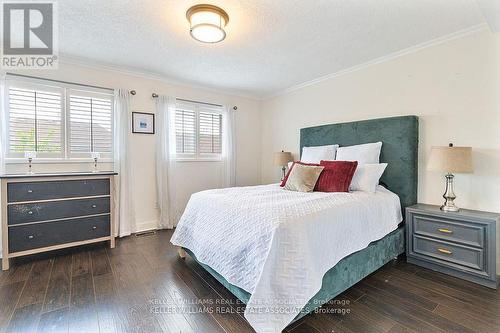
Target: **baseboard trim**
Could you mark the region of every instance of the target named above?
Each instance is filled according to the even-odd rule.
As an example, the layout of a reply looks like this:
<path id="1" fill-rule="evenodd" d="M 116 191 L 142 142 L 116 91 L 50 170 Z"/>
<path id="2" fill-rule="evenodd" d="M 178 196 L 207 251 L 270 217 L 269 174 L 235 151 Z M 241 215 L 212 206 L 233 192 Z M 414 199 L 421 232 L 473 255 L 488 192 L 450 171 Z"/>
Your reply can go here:
<path id="1" fill-rule="evenodd" d="M 136 224 L 135 230 L 132 232 L 135 233 L 142 232 L 159 229 L 158 224 L 159 226 L 159 221 L 157 220 L 151 220 L 149 221 L 144 221 L 137 223 Z"/>

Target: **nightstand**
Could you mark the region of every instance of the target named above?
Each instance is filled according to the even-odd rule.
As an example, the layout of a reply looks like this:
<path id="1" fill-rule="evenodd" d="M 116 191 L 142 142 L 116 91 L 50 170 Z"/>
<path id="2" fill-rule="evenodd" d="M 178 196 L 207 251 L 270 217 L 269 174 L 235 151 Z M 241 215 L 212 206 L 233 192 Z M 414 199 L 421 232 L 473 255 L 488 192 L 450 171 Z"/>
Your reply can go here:
<path id="1" fill-rule="evenodd" d="M 407 261 L 414 264 L 496 289 L 498 287 L 500 271 L 500 214 L 462 209 L 458 212 L 442 212 L 438 206 L 422 204 L 406 207 L 406 249 Z"/>

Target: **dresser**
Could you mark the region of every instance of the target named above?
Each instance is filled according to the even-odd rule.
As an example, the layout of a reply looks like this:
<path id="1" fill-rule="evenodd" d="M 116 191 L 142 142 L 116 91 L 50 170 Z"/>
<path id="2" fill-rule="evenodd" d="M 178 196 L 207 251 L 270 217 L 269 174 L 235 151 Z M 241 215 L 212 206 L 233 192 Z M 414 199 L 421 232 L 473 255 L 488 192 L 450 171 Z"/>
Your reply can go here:
<path id="1" fill-rule="evenodd" d="M 458 212 L 442 212 L 438 206 L 431 205 L 417 204 L 406 209 L 407 261 L 418 265 L 496 289 L 498 287 L 500 271 L 500 214 L 462 209 Z"/>
<path id="2" fill-rule="evenodd" d="M 1 187 L 2 262 L 2 270 L 9 270 L 9 258 L 18 257 L 43 252 L 97 242 L 109 241 L 113 249 L 115 241 L 114 232 L 115 228 L 113 212 L 114 172 L 101 172 L 97 173 L 70 173 L 21 175 L 0 175 Z"/>

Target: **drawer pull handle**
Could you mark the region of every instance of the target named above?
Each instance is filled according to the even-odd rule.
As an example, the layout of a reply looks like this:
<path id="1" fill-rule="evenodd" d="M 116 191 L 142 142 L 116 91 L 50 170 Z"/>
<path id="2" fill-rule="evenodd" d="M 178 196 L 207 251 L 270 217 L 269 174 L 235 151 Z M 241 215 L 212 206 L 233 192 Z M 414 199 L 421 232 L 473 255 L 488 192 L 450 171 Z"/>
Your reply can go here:
<path id="1" fill-rule="evenodd" d="M 444 233 L 450 234 L 454 232 L 453 231 L 445 228 L 439 228 L 438 231 Z"/>
<path id="2" fill-rule="evenodd" d="M 30 235 L 29 234 L 28 239 L 32 239 L 35 237 L 32 235 Z"/>
<path id="3" fill-rule="evenodd" d="M 97 228 L 98 227 L 94 226 L 93 225 L 92 230 L 96 230 Z"/>
<path id="4" fill-rule="evenodd" d="M 30 189 L 26 192 L 31 193 L 33 193 L 33 191 L 34 190 Z"/>
<path id="5" fill-rule="evenodd" d="M 28 211 L 28 214 L 31 215 L 33 214 L 33 211 Z"/>
<path id="6" fill-rule="evenodd" d="M 90 207 L 95 208 L 98 206 L 95 204 L 94 204 Z"/>
<path id="7" fill-rule="evenodd" d="M 441 253 L 447 254 L 449 255 L 453 254 L 451 253 L 453 252 L 446 249 L 438 248 L 437 250 Z"/>

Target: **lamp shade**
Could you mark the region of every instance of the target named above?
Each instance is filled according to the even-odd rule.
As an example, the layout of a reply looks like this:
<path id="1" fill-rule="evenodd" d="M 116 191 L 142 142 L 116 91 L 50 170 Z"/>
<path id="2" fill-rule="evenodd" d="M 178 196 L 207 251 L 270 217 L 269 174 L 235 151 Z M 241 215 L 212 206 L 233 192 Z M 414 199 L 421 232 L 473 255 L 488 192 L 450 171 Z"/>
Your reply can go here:
<path id="1" fill-rule="evenodd" d="M 291 152 L 287 152 L 281 151 L 283 152 L 278 152 L 274 153 L 274 165 L 281 166 L 286 166 L 288 163 L 289 162 L 293 161 L 293 158 Z"/>
<path id="2" fill-rule="evenodd" d="M 447 147 L 432 147 L 429 162 L 428 160 L 427 170 L 437 171 L 441 171 L 449 173 L 469 173 L 473 172 L 472 153 L 472 147 L 455 147 L 451 144 Z"/>

